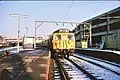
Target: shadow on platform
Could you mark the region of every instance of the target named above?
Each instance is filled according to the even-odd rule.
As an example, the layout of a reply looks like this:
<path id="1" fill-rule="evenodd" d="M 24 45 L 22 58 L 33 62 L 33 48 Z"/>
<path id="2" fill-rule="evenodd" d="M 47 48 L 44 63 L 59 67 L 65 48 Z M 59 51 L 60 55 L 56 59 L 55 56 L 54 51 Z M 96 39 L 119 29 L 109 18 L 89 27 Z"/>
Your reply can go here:
<path id="1" fill-rule="evenodd" d="M 5 58 L 1 60 L 0 67 L 2 70 L 0 72 L 0 80 L 34 80 L 29 76 L 31 75 L 28 75 L 27 71 L 26 73 L 26 68 L 24 63 L 23 62 L 22 57 L 16 54 L 13 55 L 7 58 Z M 5 67 L 1 65 L 3 62 L 5 66 L 8 66 L 6 67 Z"/>

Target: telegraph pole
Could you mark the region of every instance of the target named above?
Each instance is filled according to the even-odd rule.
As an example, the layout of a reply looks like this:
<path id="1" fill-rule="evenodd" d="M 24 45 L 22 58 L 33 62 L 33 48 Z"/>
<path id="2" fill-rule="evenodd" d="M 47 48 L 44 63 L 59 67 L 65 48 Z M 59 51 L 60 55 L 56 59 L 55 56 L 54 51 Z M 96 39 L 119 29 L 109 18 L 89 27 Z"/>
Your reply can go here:
<path id="1" fill-rule="evenodd" d="M 17 45 L 17 51 L 19 54 L 19 37 L 20 29 L 19 31 L 20 25 L 20 18 L 25 18 L 29 15 L 17 14 L 10 14 L 10 16 L 15 17 L 19 18 L 18 19 L 18 23 L 17 36 L 17 42 L 18 40 Z"/>

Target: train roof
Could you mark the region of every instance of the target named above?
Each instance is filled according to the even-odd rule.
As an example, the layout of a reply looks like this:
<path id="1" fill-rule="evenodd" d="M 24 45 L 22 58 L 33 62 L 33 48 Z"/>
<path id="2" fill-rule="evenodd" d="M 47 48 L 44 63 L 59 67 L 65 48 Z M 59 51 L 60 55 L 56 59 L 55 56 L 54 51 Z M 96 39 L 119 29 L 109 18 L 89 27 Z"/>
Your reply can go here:
<path id="1" fill-rule="evenodd" d="M 64 28 L 60 28 L 62 29 L 59 29 L 53 32 L 54 33 L 71 33 L 73 31 L 68 30 L 70 29 Z"/>

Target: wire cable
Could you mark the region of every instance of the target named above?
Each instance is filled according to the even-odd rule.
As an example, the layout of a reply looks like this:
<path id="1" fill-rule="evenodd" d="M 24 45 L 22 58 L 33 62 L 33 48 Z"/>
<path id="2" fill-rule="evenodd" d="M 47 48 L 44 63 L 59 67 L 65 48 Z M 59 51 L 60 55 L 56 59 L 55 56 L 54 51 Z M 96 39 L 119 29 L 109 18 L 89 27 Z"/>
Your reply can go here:
<path id="1" fill-rule="evenodd" d="M 69 8 L 63 20 L 64 21 L 67 17 L 69 13 L 72 8 L 73 4 L 75 0 L 73 0 L 70 6 L 69 7 Z"/>

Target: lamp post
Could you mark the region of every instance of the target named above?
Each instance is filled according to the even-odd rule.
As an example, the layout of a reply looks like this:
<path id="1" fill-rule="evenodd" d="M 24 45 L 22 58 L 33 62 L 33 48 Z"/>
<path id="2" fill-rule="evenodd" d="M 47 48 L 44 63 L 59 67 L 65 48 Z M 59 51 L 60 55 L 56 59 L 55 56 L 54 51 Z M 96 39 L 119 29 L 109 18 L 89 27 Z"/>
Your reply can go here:
<path id="1" fill-rule="evenodd" d="M 25 32 L 26 35 L 24 36 L 27 36 L 28 30 L 28 25 L 24 28 L 26 28 L 26 34 Z"/>
<path id="2" fill-rule="evenodd" d="M 17 36 L 17 51 L 19 54 L 19 37 L 20 29 L 19 31 L 20 25 L 20 18 L 25 18 L 29 15 L 16 14 L 10 14 L 10 16 L 15 17 L 19 18 L 18 19 L 18 23 Z"/>

